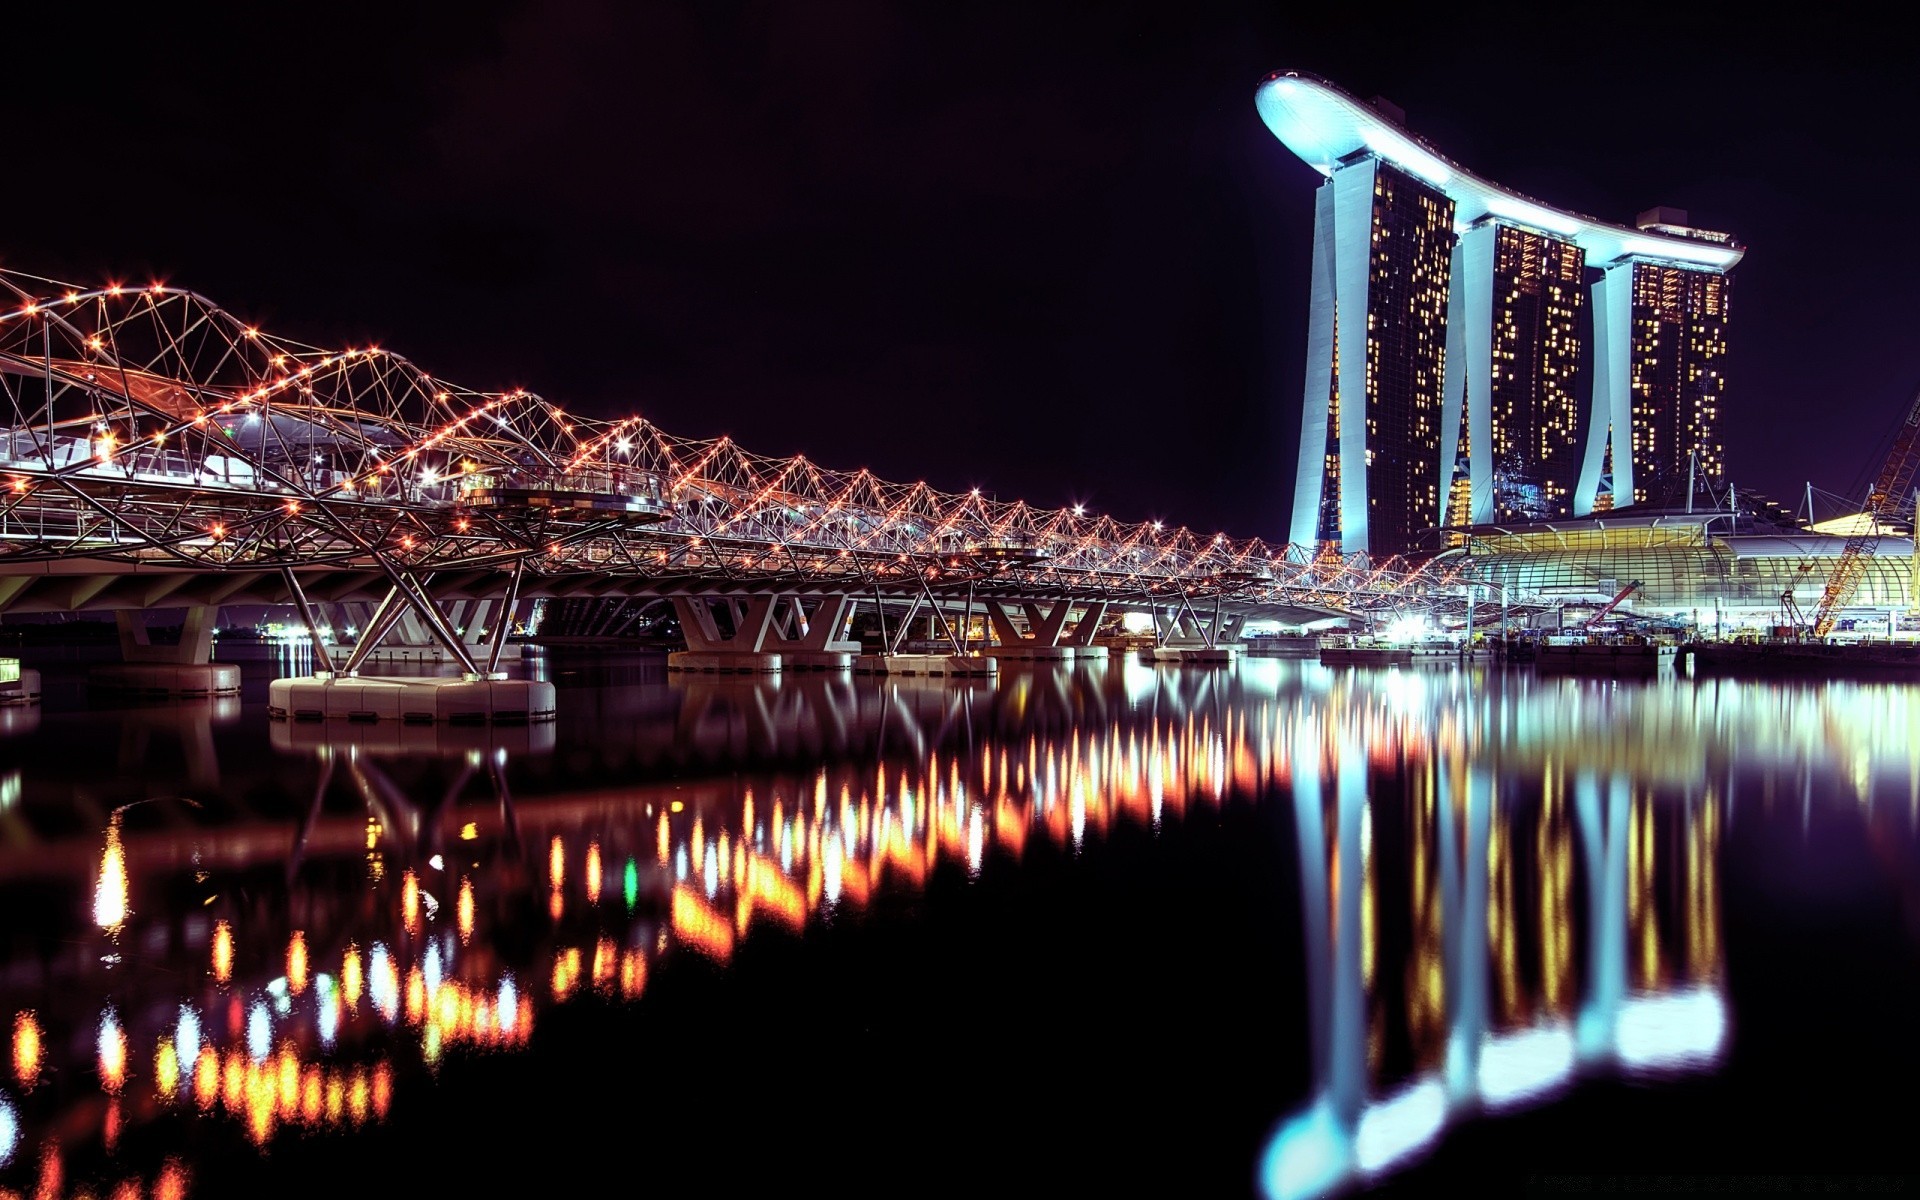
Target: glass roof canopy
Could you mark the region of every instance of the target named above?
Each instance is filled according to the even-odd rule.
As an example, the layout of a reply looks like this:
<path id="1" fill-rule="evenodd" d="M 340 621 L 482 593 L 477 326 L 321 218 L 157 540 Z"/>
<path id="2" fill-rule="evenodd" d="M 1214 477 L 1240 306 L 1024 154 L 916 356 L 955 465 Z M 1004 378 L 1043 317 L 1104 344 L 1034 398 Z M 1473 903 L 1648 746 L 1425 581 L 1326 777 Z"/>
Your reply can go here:
<path id="1" fill-rule="evenodd" d="M 1444 191 L 1456 204 L 1456 225 L 1463 230 L 1487 216 L 1547 232 L 1585 248 L 1589 265 L 1603 265 L 1624 258 L 1644 258 L 1721 271 L 1730 270 L 1745 253 L 1739 244 L 1618 226 L 1541 203 L 1475 175 L 1399 128 L 1387 116 L 1325 81 L 1296 73 L 1270 75 L 1256 91 L 1256 109 L 1273 134 L 1301 159 L 1326 176 L 1342 161 L 1355 153 L 1368 152 Z"/>
<path id="2" fill-rule="evenodd" d="M 1467 547 L 1442 557 L 1470 557 L 1474 578 L 1521 593 L 1566 600 L 1603 601 L 1632 580 L 1642 583 L 1627 607 L 1670 611 L 1715 607 L 1776 609 L 1789 591 L 1803 607 L 1816 603 L 1846 539 L 1805 531 L 1738 532 L 1709 528 L 1728 514 L 1716 516 L 1586 519 L 1513 527 L 1480 527 L 1470 531 Z M 1849 609 L 1912 608 L 1914 597 L 1913 540 L 1891 534 L 1882 539 L 1877 554 L 1866 561 L 1862 582 Z"/>

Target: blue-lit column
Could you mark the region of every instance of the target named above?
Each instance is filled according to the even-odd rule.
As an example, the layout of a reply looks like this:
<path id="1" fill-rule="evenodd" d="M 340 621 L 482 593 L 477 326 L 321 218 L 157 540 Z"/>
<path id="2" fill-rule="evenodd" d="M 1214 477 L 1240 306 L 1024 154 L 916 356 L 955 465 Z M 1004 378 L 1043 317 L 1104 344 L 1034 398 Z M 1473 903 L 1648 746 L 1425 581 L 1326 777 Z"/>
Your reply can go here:
<path id="1" fill-rule="evenodd" d="M 1375 161 L 1368 159 L 1337 169 L 1317 193 L 1310 304 L 1307 369 L 1290 541 L 1310 547 L 1317 542 L 1326 483 L 1326 455 L 1332 422 L 1331 401 L 1339 396 L 1340 416 L 1338 437 L 1340 542 L 1343 553 L 1368 549 L 1369 516 L 1367 479 L 1368 341 L 1368 302 L 1372 255 Z"/>
<path id="2" fill-rule="evenodd" d="M 1376 162 L 1370 159 L 1337 170 L 1329 182 L 1333 188 L 1336 331 L 1337 345 L 1335 385 L 1341 401 L 1340 450 L 1341 550 L 1346 553 L 1366 552 L 1369 547 L 1367 428 L 1369 414 L 1368 359 L 1369 287 L 1373 254 L 1373 215 Z"/>
<path id="3" fill-rule="evenodd" d="M 1290 536 L 1290 542 L 1310 548 L 1316 546 L 1326 481 L 1326 460 L 1333 376 L 1335 295 L 1333 183 L 1329 181 L 1316 191 L 1314 238 L 1312 254 L 1307 357 L 1302 423 Z"/>
<path id="4" fill-rule="evenodd" d="M 1447 360 L 1444 388 L 1441 470 L 1444 521 L 1446 490 L 1451 481 L 1457 456 L 1462 404 L 1466 406 L 1470 476 L 1470 521 L 1474 524 L 1490 524 L 1495 518 L 1491 441 L 1492 317 L 1494 308 L 1493 277 L 1496 224 L 1488 220 L 1463 233 L 1455 244 L 1449 293 Z"/>
<path id="5" fill-rule="evenodd" d="M 1584 456 L 1574 499 L 1574 515 L 1585 515 L 1593 512 L 1611 431 L 1612 455 L 1612 493 L 1615 508 L 1633 503 L 1631 351 L 1632 339 L 1632 261 L 1624 260 L 1605 267 L 1602 277 L 1593 284 L 1594 360 L 1595 371 L 1590 400 Z"/>

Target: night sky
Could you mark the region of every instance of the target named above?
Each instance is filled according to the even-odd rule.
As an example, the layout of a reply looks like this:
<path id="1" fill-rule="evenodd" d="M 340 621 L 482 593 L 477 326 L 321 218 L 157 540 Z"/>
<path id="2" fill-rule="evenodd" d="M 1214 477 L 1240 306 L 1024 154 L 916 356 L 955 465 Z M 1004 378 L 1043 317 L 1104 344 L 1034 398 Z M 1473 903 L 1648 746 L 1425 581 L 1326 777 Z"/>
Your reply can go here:
<path id="1" fill-rule="evenodd" d="M 158 278 L 197 290 L 284 335 L 325 345 L 380 344 L 473 388 L 529 387 L 579 412 L 646 414 L 666 429 L 908 480 L 1284 540 L 1298 429 L 1315 174 L 1269 135 L 1253 110 L 1253 89 L 1269 71 L 1299 69 L 1404 107 L 1410 128 L 1474 171 L 1551 203 L 1622 223 L 1661 203 L 1749 245 L 1735 276 L 1727 454 L 1733 481 L 1795 503 L 1804 481 L 1858 495 L 1920 381 L 1913 205 L 1920 187 L 1920 83 L 1907 42 L 1875 17 L 1760 23 L 1666 6 L 1424 5 L 1425 19 L 1347 4 L 1065 4 L 476 2 L 410 10 L 355 1 L 318 7 L 15 5 L 3 27 L 11 94 L 0 263 L 79 282 Z"/>

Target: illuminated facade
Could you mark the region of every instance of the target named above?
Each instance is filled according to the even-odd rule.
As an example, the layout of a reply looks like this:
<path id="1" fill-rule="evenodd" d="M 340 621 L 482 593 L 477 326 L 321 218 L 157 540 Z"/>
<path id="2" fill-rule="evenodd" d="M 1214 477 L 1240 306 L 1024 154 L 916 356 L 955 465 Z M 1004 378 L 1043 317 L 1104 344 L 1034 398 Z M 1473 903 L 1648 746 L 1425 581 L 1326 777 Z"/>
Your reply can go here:
<path id="1" fill-rule="evenodd" d="M 1296 484 L 1294 542 L 1340 545 L 1341 550 L 1391 554 L 1414 548 L 1420 532 L 1438 523 L 1443 482 L 1439 471 L 1448 292 L 1454 251 L 1453 205 L 1444 192 L 1378 158 L 1364 158 L 1335 170 L 1317 194 L 1312 281 L 1313 294 L 1300 469 Z"/>
<path id="2" fill-rule="evenodd" d="M 1549 519 L 1569 515 L 1580 462 L 1580 410 L 1575 388 L 1581 372 L 1584 249 L 1567 238 L 1490 218 L 1468 229 L 1458 240 L 1449 308 L 1455 333 L 1449 347 L 1445 427 L 1451 435 L 1444 444 L 1442 462 L 1449 468 L 1456 502 L 1447 515 L 1449 525 Z"/>
<path id="3" fill-rule="evenodd" d="M 1588 502 L 1582 512 L 1634 504 L 1683 505 L 1698 485 L 1724 483 L 1724 458 L 1720 435 L 1727 351 L 1729 281 L 1724 273 L 1641 259 L 1629 259 L 1610 265 L 1593 286 L 1597 329 L 1603 328 L 1591 416 L 1595 427 L 1578 493 Z"/>
<path id="4" fill-rule="evenodd" d="M 1473 175 L 1406 132 L 1391 105 L 1363 103 L 1322 81 L 1292 74 L 1270 76 L 1255 94 L 1259 114 L 1280 142 L 1328 178 L 1317 196 L 1305 399 L 1290 540 L 1298 544 L 1381 556 L 1431 547 L 1433 527 L 1550 519 L 1685 499 L 1689 465 L 1702 484 L 1721 481 L 1727 274 L 1745 253 L 1730 236 L 1689 227 L 1684 213 L 1655 208 L 1629 229 L 1547 206 Z M 1592 383 L 1582 407 L 1588 274 L 1597 272 L 1591 310 Z M 1356 396 L 1366 397 L 1366 423 L 1351 420 Z M 1436 371 L 1443 391 L 1437 413 L 1430 386 Z M 1420 225 L 1419 218 L 1441 215 L 1447 228 Z"/>

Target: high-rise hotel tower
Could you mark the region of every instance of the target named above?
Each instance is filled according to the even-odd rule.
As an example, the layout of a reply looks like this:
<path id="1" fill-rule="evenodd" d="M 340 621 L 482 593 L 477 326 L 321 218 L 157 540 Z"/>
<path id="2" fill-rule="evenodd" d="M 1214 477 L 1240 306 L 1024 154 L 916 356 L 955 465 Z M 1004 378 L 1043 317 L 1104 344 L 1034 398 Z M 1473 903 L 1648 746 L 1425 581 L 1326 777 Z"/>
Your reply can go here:
<path id="1" fill-rule="evenodd" d="M 1305 397 L 1291 541 L 1383 556 L 1432 547 L 1435 527 L 1544 520 L 1625 505 L 1679 503 L 1693 480 L 1719 481 L 1724 468 L 1717 426 L 1723 404 L 1727 278 L 1744 251 L 1726 235 L 1687 228 L 1684 214 L 1656 208 L 1631 230 L 1549 207 L 1474 176 L 1405 132 L 1399 112 L 1383 102 L 1364 103 L 1315 78 L 1276 74 L 1255 97 L 1262 119 L 1287 147 L 1327 177 L 1316 198 Z M 1592 273 L 1592 320 L 1582 322 Z M 1590 323 L 1593 343 L 1590 357 L 1581 342 Z"/>

